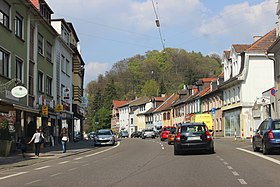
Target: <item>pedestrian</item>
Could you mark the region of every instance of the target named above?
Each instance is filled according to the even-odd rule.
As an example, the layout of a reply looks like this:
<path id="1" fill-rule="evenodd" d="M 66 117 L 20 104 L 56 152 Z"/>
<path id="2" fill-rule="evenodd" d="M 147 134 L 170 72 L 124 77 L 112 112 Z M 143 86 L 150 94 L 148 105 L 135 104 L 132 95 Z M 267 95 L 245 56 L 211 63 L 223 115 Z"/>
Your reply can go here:
<path id="1" fill-rule="evenodd" d="M 62 136 L 61 141 L 63 154 L 64 153 L 66 152 L 66 144 L 69 140 L 68 135 L 68 131 L 66 127 L 63 127 L 61 131 L 61 138 Z"/>
<path id="2" fill-rule="evenodd" d="M 25 158 L 25 154 L 27 149 L 26 141 L 24 137 L 21 137 L 19 141 L 19 145 L 22 153 L 22 157 Z"/>
<path id="3" fill-rule="evenodd" d="M 40 147 L 41 143 L 44 138 L 43 133 L 39 132 L 39 129 L 36 129 L 36 132 L 34 133 L 32 139 L 27 143 L 29 144 L 33 141 L 34 141 L 35 149 L 35 156 L 39 157 L 40 151 Z"/>

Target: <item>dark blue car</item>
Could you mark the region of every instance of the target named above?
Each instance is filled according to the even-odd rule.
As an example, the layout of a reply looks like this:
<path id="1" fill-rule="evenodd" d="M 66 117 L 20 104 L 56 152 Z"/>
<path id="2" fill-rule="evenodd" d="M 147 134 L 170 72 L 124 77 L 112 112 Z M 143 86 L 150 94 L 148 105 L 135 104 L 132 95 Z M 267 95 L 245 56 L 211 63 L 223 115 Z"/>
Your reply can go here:
<path id="1" fill-rule="evenodd" d="M 253 137 L 253 150 L 255 151 L 259 151 L 261 148 L 263 152 L 263 154 L 267 154 L 274 150 L 280 150 L 280 119 L 276 119 L 268 118 L 261 123 L 254 136 Z"/>

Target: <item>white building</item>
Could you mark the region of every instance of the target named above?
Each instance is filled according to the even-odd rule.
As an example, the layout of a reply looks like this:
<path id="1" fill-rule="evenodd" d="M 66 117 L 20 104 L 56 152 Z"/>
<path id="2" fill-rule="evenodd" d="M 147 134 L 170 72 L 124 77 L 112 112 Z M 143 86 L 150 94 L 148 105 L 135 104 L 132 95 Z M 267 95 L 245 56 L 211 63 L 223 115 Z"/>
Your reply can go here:
<path id="1" fill-rule="evenodd" d="M 274 29 L 262 37 L 254 37 L 255 41 L 253 44 L 237 45 L 232 45 L 230 52 L 229 58 L 223 58 L 224 72 L 224 82 L 220 87 L 223 91 L 224 104 L 222 108 L 224 118 L 225 136 L 234 136 L 234 132 L 236 131 L 237 136 L 244 137 L 249 137 L 253 130 L 257 128 L 259 124 L 255 124 L 252 114 L 252 109 L 257 97 L 261 97 L 264 90 L 268 90 L 274 86 L 274 74 L 273 61 L 267 58 L 266 53 L 267 49 L 272 45 L 276 37 Z"/>

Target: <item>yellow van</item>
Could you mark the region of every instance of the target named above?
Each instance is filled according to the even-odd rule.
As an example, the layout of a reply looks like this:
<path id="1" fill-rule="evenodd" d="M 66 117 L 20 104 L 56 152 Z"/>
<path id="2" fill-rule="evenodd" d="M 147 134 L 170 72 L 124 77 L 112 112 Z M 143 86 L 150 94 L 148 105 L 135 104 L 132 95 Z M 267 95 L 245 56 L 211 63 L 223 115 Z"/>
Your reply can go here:
<path id="1" fill-rule="evenodd" d="M 196 114 L 192 117 L 192 121 L 195 122 L 204 122 L 207 126 L 209 131 L 212 132 L 213 130 L 213 124 L 212 115 L 210 114 Z"/>

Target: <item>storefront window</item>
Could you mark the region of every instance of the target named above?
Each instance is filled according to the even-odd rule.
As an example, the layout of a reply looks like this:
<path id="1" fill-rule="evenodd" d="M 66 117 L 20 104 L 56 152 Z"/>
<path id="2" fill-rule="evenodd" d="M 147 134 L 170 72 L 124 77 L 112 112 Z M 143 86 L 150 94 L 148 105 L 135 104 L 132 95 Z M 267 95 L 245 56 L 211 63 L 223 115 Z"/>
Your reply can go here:
<path id="1" fill-rule="evenodd" d="M 225 114 L 225 136 L 234 136 L 234 133 L 236 129 L 236 136 L 239 137 L 240 137 L 240 110 L 235 111 L 227 112 Z"/>

